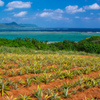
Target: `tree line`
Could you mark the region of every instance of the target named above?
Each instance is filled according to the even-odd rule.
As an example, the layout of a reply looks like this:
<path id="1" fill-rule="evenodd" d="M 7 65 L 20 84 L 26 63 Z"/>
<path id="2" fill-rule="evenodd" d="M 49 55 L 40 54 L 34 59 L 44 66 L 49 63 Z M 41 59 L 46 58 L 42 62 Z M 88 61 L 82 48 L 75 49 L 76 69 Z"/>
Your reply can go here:
<path id="1" fill-rule="evenodd" d="M 35 39 L 26 37 L 24 38 L 15 38 L 14 40 L 2 38 L 0 40 L 0 46 L 15 47 L 25 47 L 34 49 L 39 50 L 49 50 L 56 51 L 60 50 L 73 51 L 83 51 L 91 53 L 96 53 L 100 54 L 100 36 L 93 36 L 89 38 L 87 38 L 78 42 L 70 41 L 65 40 L 61 42 L 57 42 L 51 43 L 48 44 L 48 41 L 39 41 Z"/>

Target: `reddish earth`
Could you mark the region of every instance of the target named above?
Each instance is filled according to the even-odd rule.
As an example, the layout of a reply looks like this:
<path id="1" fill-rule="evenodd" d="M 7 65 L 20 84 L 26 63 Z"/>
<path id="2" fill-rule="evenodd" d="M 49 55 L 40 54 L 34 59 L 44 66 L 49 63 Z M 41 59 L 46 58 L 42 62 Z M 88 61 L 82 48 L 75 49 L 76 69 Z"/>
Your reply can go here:
<path id="1" fill-rule="evenodd" d="M 92 100 L 92 97 L 94 97 L 95 98 L 95 100 L 100 100 L 100 88 L 97 87 L 94 87 L 86 90 L 84 92 L 78 92 L 78 94 L 74 95 L 71 98 L 63 99 L 63 100 L 85 100 L 85 98 L 89 98 L 89 100 L 91 99 Z M 86 100 L 88 100 L 88 99 L 86 99 Z M 93 100 L 94 100 L 94 99 Z"/>

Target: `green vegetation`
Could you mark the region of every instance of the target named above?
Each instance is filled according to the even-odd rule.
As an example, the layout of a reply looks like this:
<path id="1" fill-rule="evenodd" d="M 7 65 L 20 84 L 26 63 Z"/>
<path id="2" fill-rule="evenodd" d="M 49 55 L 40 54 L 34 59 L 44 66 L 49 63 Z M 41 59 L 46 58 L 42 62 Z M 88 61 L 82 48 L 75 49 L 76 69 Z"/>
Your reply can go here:
<path id="1" fill-rule="evenodd" d="M 96 53 L 100 54 L 100 36 L 93 36 L 91 37 L 78 42 L 78 48 L 77 46 L 78 50 L 79 51 L 83 51 L 92 53 Z"/>
<path id="2" fill-rule="evenodd" d="M 7 39 L 3 39 L 5 38 L 0 39 L 0 51 L 1 53 L 1 49 L 3 53 L 6 49 L 6 51 L 10 49 L 11 48 L 5 48 L 7 47 L 23 47 L 19 49 L 19 51 L 22 51 L 26 53 L 28 52 L 32 52 L 34 50 L 41 50 L 48 51 L 46 50 L 55 51 L 63 51 L 61 50 L 68 51 L 83 51 L 89 53 L 95 53 L 100 54 L 100 36 L 92 36 L 92 37 L 82 40 L 76 43 L 76 42 L 64 40 L 63 42 L 57 42 L 48 44 L 48 43 L 46 40 L 45 42 L 36 40 L 37 39 L 32 39 L 27 37 L 22 39 L 21 38 L 17 38 L 13 40 Z M 2 48 L 2 46 L 7 46 L 4 48 Z M 26 48 L 27 48 L 29 49 L 25 49 Z M 24 48 L 24 49 L 22 48 L 24 47 Z M 2 50 L 3 49 L 5 50 Z"/>

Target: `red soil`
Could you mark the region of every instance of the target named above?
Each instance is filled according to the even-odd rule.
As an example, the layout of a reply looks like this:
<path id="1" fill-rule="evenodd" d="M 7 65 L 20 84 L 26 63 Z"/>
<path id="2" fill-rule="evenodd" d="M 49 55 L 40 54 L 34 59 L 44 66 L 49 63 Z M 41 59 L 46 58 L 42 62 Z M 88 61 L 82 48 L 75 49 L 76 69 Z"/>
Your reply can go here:
<path id="1" fill-rule="evenodd" d="M 78 92 L 78 94 L 74 95 L 70 98 L 64 99 L 62 100 L 85 100 L 85 98 L 93 99 L 91 98 L 94 97 L 96 99 L 94 100 L 99 100 L 100 98 L 100 88 L 96 87 L 91 87 L 93 88 L 90 88 L 86 90 L 83 92 Z"/>

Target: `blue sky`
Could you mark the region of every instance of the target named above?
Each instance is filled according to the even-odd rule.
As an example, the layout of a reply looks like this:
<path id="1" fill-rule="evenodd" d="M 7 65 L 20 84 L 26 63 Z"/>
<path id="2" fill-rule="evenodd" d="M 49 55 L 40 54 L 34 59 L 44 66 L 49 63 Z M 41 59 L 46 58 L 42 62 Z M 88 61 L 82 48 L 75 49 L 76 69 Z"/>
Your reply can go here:
<path id="1" fill-rule="evenodd" d="M 26 23 L 35 24 L 41 27 L 50 27 L 55 28 L 59 27 L 64 28 L 100 28 L 100 0 L 0 0 L 0 23 L 7 23 L 15 21 L 15 22 L 20 23 Z"/>

